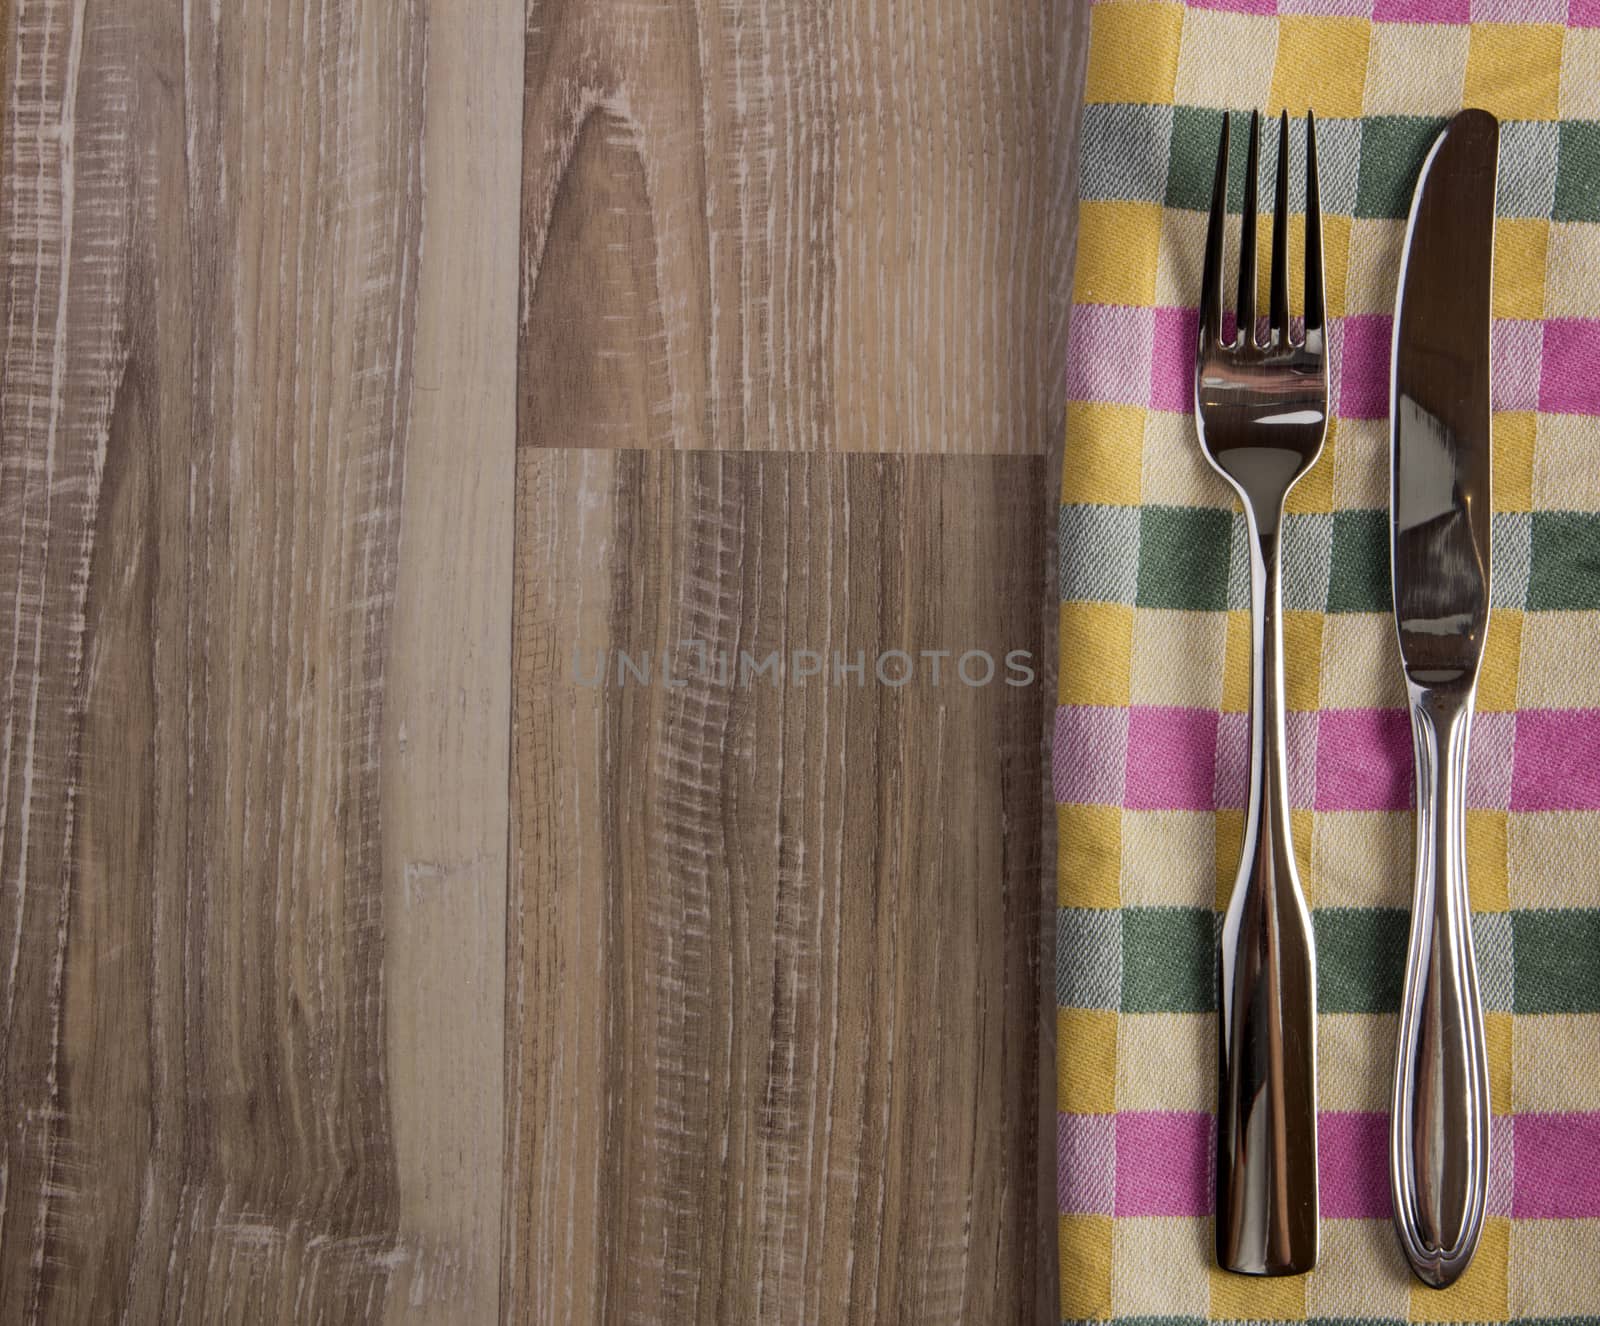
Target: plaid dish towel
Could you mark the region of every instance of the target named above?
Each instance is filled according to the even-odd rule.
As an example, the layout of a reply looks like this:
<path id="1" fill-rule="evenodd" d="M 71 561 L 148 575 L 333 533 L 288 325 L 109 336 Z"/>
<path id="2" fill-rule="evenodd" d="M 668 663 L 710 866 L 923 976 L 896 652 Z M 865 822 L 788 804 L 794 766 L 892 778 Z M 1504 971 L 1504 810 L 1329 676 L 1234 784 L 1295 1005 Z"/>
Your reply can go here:
<path id="1" fill-rule="evenodd" d="M 1102 0 L 1092 8 L 1060 529 L 1060 689 L 1053 744 L 1058 811 L 1058 1190 L 1062 1320 L 1600 1321 L 1600 0 Z M 1295 840 L 1315 919 L 1319 963 L 1322 1263 L 1311 1276 L 1258 1280 L 1214 1271 L 1211 1227 L 1216 1048 L 1214 958 L 1219 914 L 1237 867 L 1245 792 L 1249 622 L 1243 522 L 1224 483 L 1203 463 L 1190 413 L 1196 303 L 1221 107 L 1302 113 L 1317 110 L 1335 399 L 1326 452 L 1290 497 L 1285 546 L 1288 737 Z M 1470 878 L 1491 1065 L 1494 1146 L 1488 1223 L 1472 1269 L 1449 1291 L 1413 1281 L 1390 1226 L 1386 1126 L 1413 871 L 1411 742 L 1390 606 L 1387 530 L 1387 370 L 1399 256 L 1416 170 L 1444 119 L 1469 104 L 1502 118 L 1494 306 L 1494 606 L 1480 688 L 1468 793 Z M 1268 198 L 1278 135 L 1262 142 Z M 1242 197 L 1242 150 L 1234 151 L 1233 203 Z M 1291 176 L 1303 201 L 1298 123 Z M 1290 226 L 1295 284 L 1303 221 Z"/>

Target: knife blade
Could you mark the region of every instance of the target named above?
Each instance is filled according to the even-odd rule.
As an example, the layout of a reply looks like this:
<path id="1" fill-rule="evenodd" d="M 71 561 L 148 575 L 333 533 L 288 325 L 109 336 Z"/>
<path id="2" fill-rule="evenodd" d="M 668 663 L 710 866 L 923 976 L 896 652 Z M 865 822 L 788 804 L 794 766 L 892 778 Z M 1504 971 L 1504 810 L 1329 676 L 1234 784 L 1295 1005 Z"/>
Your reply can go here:
<path id="1" fill-rule="evenodd" d="M 1491 507 L 1490 323 L 1499 124 L 1483 110 L 1458 114 L 1441 132 L 1422 166 L 1407 228 L 1395 321 L 1391 377 L 1391 559 L 1394 614 L 1411 711 L 1416 777 L 1416 861 L 1412 915 L 1391 1113 L 1390 1170 L 1395 1229 L 1416 1275 L 1440 1288 L 1461 1276 L 1477 1247 L 1486 1210 L 1490 1114 L 1488 1068 L 1467 890 L 1464 793 L 1475 688 L 1489 622 Z"/>
<path id="2" fill-rule="evenodd" d="M 1443 129 L 1422 167 L 1405 243 L 1394 337 L 1391 425 L 1393 473 L 1393 580 L 1402 658 L 1408 675 L 1427 685 L 1462 679 L 1476 671 L 1487 627 L 1490 529 L 1490 310 L 1498 124 L 1483 111 L 1463 111 Z"/>

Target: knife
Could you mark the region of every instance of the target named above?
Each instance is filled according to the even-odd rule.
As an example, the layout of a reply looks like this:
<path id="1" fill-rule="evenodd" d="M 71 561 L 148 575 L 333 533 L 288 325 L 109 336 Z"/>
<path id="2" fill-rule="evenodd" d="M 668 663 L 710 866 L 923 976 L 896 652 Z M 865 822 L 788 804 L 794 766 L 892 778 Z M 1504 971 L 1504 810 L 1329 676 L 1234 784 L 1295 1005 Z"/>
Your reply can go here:
<path id="1" fill-rule="evenodd" d="M 1462 1275 L 1476 1250 L 1485 1217 L 1490 1151 L 1489 1075 L 1472 935 L 1466 870 L 1464 796 L 1475 691 L 1488 623 L 1491 508 L 1490 323 L 1498 122 L 1484 111 L 1466 109 L 1445 125 L 1423 164 L 1411 210 L 1401 267 L 1391 374 L 1391 542 L 1393 602 L 1413 729 L 1416 790 L 1415 885 L 1391 1111 L 1390 1172 L 1395 1226 L 1414 1272 L 1429 1285 L 1444 1287 Z"/>

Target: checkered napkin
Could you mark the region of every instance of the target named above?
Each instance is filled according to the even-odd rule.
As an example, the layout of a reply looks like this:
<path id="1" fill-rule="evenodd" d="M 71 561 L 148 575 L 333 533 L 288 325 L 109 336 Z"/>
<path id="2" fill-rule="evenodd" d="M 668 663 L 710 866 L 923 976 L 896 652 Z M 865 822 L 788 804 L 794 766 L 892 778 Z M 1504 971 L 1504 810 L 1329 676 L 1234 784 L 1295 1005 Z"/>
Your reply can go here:
<path id="1" fill-rule="evenodd" d="M 1600 0 L 1103 0 L 1092 8 L 1060 525 L 1060 687 L 1053 758 L 1059 825 L 1058 1194 L 1063 1320 L 1600 1321 Z M 1318 111 L 1335 414 L 1322 460 L 1291 495 L 1285 540 L 1288 748 L 1296 845 L 1315 916 L 1319 961 L 1322 1260 L 1311 1276 L 1261 1280 L 1214 1272 L 1211 1231 L 1216 1024 L 1213 966 L 1219 911 L 1238 864 L 1247 769 L 1248 603 L 1243 521 L 1225 484 L 1203 463 L 1190 414 L 1196 300 L 1221 107 L 1304 110 Z M 1473 1268 L 1450 1291 L 1412 1281 L 1389 1223 L 1387 1115 L 1412 877 L 1412 752 L 1390 606 L 1387 540 L 1387 366 L 1403 222 L 1421 159 L 1444 119 L 1465 104 L 1488 108 L 1503 120 L 1492 340 L 1495 414 L 1493 604 L 1468 785 L 1470 878 L 1491 1065 L 1494 1151 L 1487 1226 Z M 1295 308 L 1303 221 L 1290 226 Z M 1241 197 L 1243 153 L 1235 137 L 1234 207 Z M 1271 181 L 1276 131 L 1263 142 L 1263 175 Z M 1303 201 L 1299 124 L 1291 173 Z"/>

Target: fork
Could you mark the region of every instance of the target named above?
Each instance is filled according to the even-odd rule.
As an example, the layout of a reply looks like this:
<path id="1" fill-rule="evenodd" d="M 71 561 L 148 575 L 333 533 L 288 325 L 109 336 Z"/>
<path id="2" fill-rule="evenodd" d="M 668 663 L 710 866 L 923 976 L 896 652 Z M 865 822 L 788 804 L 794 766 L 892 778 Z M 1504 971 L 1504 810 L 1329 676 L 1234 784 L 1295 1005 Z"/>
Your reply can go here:
<path id="1" fill-rule="evenodd" d="M 1216 1241 L 1219 1266 L 1257 1276 L 1303 1273 L 1315 1265 L 1318 1249 L 1315 949 L 1311 918 L 1298 876 L 1291 836 L 1285 745 L 1281 564 L 1282 519 L 1288 491 L 1319 457 L 1326 433 L 1328 379 L 1320 209 L 1313 116 L 1306 114 L 1305 336 L 1295 342 L 1289 326 L 1287 268 L 1289 123 L 1286 110 L 1280 123 L 1266 341 L 1256 337 L 1256 229 L 1260 116 L 1252 112 L 1242 221 L 1236 334 L 1223 340 L 1223 249 L 1228 177 L 1229 117 L 1224 115 L 1204 258 L 1195 377 L 1195 414 L 1202 450 L 1241 499 L 1248 531 L 1252 625 L 1249 783 L 1242 857 L 1221 932 L 1216 1198 Z"/>

